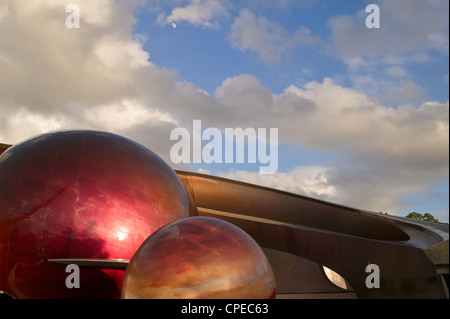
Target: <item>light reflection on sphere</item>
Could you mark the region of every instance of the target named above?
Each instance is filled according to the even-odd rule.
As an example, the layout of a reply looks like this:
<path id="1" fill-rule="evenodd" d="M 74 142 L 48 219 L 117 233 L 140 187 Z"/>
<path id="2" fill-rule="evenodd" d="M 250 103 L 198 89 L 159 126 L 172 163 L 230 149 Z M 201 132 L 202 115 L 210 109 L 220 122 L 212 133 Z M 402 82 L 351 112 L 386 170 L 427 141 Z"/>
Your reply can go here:
<path id="1" fill-rule="evenodd" d="M 122 298 L 131 299 L 150 299 L 154 298 L 169 299 L 175 298 L 180 299 L 243 299 L 261 299 L 274 298 L 276 291 L 276 285 L 271 267 L 264 253 L 257 243 L 248 234 L 238 227 L 228 222 L 219 219 L 208 217 L 189 217 L 172 223 L 155 232 L 142 244 L 128 265 L 123 282 L 122 293 Z"/>
<path id="2" fill-rule="evenodd" d="M 158 156 L 143 146 L 126 138 L 114 134 L 91 131 L 64 131 L 45 134 L 15 145 L 0 156 L 0 289 L 18 298 L 64 298 L 81 297 L 118 298 L 124 271 L 91 269 L 81 269 L 81 289 L 68 289 L 65 285 L 65 266 L 47 262 L 51 258 L 130 259 L 143 241 L 152 233 L 161 227 L 178 219 L 188 216 L 188 200 L 184 187 L 175 172 Z"/>

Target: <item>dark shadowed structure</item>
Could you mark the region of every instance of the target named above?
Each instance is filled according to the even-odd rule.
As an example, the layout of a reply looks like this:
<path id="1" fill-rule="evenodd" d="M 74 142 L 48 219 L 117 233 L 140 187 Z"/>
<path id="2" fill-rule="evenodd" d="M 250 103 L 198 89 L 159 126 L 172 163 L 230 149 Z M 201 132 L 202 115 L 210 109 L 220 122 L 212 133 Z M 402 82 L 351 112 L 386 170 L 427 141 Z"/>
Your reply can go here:
<path id="1" fill-rule="evenodd" d="M 179 171 L 178 173 L 187 190 L 191 203 L 191 210 L 196 209 L 199 216 L 208 216 L 223 219 L 237 225 L 251 235 L 266 251 L 277 279 L 277 297 L 300 298 L 322 297 L 337 298 L 448 298 L 447 286 L 445 282 L 448 278 L 448 226 L 441 225 L 444 231 L 434 228 L 432 223 L 421 224 L 405 219 L 362 211 L 297 195 L 258 186 L 211 176 Z M 372 263 L 380 268 L 380 288 L 368 288 L 365 281 L 371 273 L 366 271 L 366 267 Z"/>

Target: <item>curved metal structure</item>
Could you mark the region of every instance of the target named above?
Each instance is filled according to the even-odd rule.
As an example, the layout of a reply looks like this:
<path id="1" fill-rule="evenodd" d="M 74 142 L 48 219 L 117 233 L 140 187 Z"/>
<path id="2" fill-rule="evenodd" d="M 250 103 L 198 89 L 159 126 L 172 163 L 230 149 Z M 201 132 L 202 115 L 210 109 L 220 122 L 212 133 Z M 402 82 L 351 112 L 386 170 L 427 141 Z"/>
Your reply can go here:
<path id="1" fill-rule="evenodd" d="M 312 292 L 345 293 L 348 297 L 367 298 L 448 298 L 447 287 L 442 277 L 448 277 L 448 225 L 445 231 L 384 215 L 362 211 L 276 190 L 221 178 L 194 173 L 178 171 L 178 175 L 184 184 L 191 202 L 191 213 L 219 218 L 235 224 L 247 232 L 262 246 L 278 253 L 272 253 L 272 265 L 277 264 L 277 259 L 291 257 L 291 263 L 297 263 L 297 273 L 296 282 L 283 291 L 278 290 L 279 296 L 283 293 L 297 297 L 306 296 Z M 317 270 L 317 266 L 325 266 L 343 277 L 348 284 L 346 289 L 335 290 L 323 283 L 324 273 Z M 380 288 L 367 287 L 366 282 L 371 273 L 366 272 L 366 267 L 371 264 L 378 265 L 380 272 Z M 316 281 L 319 288 L 310 283 L 308 292 L 303 286 L 303 281 L 308 281 L 314 269 L 316 269 Z M 273 266 L 277 278 L 290 275 L 282 272 L 291 272 L 284 262 L 284 267 Z M 303 277 L 300 273 L 302 267 L 306 270 Z M 429 257 L 436 251 L 434 258 Z"/>

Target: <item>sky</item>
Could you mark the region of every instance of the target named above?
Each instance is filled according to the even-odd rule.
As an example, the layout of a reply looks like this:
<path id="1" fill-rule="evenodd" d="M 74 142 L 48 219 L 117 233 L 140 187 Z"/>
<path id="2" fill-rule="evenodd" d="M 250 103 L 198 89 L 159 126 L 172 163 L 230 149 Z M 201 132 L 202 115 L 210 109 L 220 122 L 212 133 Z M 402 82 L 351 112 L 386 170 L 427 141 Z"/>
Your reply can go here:
<path id="1" fill-rule="evenodd" d="M 124 1 L 102 0 L 0 0 L 0 142 L 13 144 L 45 132 L 68 129 L 88 129 L 106 131 L 126 136 L 146 146 L 160 156 L 172 167 L 244 181 L 361 209 L 404 216 L 411 212 L 430 213 L 443 222 L 449 221 L 449 5 L 447 0 L 342 0 L 338 1 L 312 0 L 146 0 Z M 176 142 L 169 137 L 175 128 L 185 128 L 192 133 L 194 120 L 201 120 L 202 129 L 217 128 L 221 133 L 227 128 L 278 128 L 278 171 L 273 174 L 259 174 L 260 163 L 217 163 L 175 164 L 169 155 Z M 379 7 L 379 28 L 368 28 L 366 20 L 373 22 L 375 12 L 365 10 L 371 3 Z M 79 9 L 79 26 L 76 19 L 76 10 L 66 10 L 70 3 Z"/>

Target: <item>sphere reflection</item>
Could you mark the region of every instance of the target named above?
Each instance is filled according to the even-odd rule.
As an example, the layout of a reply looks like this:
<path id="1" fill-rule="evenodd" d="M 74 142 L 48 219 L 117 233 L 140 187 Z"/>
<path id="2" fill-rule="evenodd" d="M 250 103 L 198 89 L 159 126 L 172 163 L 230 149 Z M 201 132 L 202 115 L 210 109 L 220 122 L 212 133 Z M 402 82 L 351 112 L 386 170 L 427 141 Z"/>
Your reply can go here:
<path id="1" fill-rule="evenodd" d="M 188 216 L 188 199 L 183 185 L 173 170 L 155 154 L 141 145 L 123 137 L 108 133 L 88 131 L 65 131 L 41 135 L 14 146 L 0 156 L 0 289 L 18 298 L 98 297 L 102 298 L 119 297 L 123 272 L 94 269 L 83 269 L 81 275 L 81 288 L 69 290 L 64 284 L 66 276 L 63 265 L 50 264 L 46 260 L 54 258 L 130 259 L 143 241 L 152 233 L 161 227 L 178 219 Z"/>
<path id="2" fill-rule="evenodd" d="M 207 217 L 190 217 L 172 223 L 164 227 L 153 234 L 143 243 L 130 262 L 125 274 L 122 290 L 122 298 L 237 298 L 271 298 L 275 296 L 276 285 L 270 265 L 263 251 L 249 235 L 236 226 L 223 220 Z"/>

